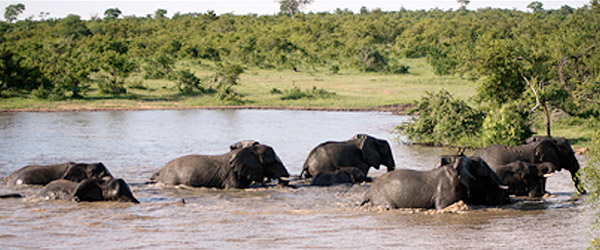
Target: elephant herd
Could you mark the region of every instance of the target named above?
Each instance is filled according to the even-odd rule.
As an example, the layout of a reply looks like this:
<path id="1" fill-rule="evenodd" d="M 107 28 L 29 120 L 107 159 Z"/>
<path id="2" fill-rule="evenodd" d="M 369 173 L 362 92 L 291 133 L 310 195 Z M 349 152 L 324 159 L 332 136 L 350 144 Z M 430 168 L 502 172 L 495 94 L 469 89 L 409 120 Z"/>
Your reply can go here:
<path id="1" fill-rule="evenodd" d="M 461 200 L 470 205 L 498 206 L 511 201 L 509 195 L 536 197 L 542 197 L 547 193 L 545 189 L 546 179 L 555 172 L 564 169 L 569 170 L 578 193 L 585 193 L 576 174 L 580 167 L 569 142 L 564 138 L 532 137 L 519 146 L 510 147 L 494 145 L 475 151 L 472 156 L 458 155 L 442 155 L 432 170 L 422 171 L 396 168 L 391 147 L 387 141 L 364 134 L 358 134 L 346 141 L 328 141 L 317 146 L 308 154 L 299 177 L 309 180 L 311 186 L 326 186 L 334 184 L 372 182 L 364 197 L 362 206 L 379 206 L 389 208 L 434 208 L 439 210 Z M 292 187 L 290 175 L 283 163 L 271 147 L 252 140 L 245 140 L 231 145 L 229 152 L 219 155 L 187 155 L 170 161 L 149 178 L 148 183 L 159 183 L 165 185 L 182 185 L 194 187 L 233 188 L 248 188 L 252 184 L 265 186 L 267 182 L 276 181 L 279 185 Z M 24 185 L 45 185 L 39 195 L 45 199 L 64 199 L 78 201 L 121 201 L 138 203 L 125 181 L 114 177 L 102 163 L 69 163 L 53 165 L 34 165 L 23 167 L 3 179 L 8 186 Z M 367 177 L 370 166 L 379 169 L 381 164 L 387 167 L 388 172 L 374 179 Z M 20 194 L 5 194 L 2 198 L 20 197 Z"/>

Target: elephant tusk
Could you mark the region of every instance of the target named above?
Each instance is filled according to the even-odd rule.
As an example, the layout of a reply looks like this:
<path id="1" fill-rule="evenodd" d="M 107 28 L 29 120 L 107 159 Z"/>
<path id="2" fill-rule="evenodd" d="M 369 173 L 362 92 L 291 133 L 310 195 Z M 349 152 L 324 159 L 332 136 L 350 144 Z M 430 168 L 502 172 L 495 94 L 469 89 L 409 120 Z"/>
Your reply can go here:
<path id="1" fill-rule="evenodd" d="M 544 174 L 543 177 L 547 178 L 552 176 L 554 173 L 547 173 L 549 174 Z"/>
<path id="2" fill-rule="evenodd" d="M 507 190 L 510 188 L 506 185 L 500 185 L 498 186 L 500 189 Z"/>
<path id="3" fill-rule="evenodd" d="M 294 177 L 290 176 L 288 177 L 279 177 L 279 180 L 287 181 L 291 181 L 295 179 Z"/>

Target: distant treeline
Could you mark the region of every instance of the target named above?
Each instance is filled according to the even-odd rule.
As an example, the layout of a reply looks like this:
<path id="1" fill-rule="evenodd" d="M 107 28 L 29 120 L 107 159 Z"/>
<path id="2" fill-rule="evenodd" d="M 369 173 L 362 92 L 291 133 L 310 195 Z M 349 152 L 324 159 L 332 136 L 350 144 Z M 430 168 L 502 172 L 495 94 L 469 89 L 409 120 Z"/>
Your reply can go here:
<path id="1" fill-rule="evenodd" d="M 541 5 L 533 5 L 531 12 L 490 8 L 471 11 L 464 8 L 446 11 L 437 9 L 414 11 L 404 10 L 388 12 L 362 9 L 359 14 L 343 9 L 333 13 L 298 13 L 292 18 L 286 15 L 217 15 L 211 11 L 204 13 L 175 14 L 172 18 L 165 17 L 163 12 L 147 17 L 123 17 L 106 15 L 105 19 L 83 20 L 74 14 L 65 18 L 40 21 L 19 21 L 15 23 L 0 23 L 0 94 L 5 97 L 11 93 L 33 91 L 39 96 L 80 97 L 91 80 L 100 81 L 106 92 L 118 93 L 123 90 L 119 86 L 132 71 L 141 71 L 148 78 L 168 78 L 175 69 L 175 63 L 180 60 L 207 61 L 270 69 L 288 70 L 299 69 L 326 69 L 334 73 L 342 69 L 393 74 L 409 73 L 410 68 L 398 63 L 399 58 L 426 57 L 437 74 L 459 74 L 480 82 L 478 96 L 485 102 L 500 104 L 521 98 L 532 89 L 545 100 L 572 113 L 599 114 L 600 76 L 600 4 L 595 0 L 583 7 L 576 9 L 566 6 L 556 10 L 544 10 Z"/>

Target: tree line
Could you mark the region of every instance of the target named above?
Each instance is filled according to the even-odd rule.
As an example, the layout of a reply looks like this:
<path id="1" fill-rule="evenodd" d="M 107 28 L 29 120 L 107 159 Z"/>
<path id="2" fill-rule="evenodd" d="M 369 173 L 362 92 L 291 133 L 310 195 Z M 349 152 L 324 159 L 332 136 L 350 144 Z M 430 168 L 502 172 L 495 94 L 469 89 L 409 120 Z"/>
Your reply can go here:
<path id="1" fill-rule="evenodd" d="M 487 8 L 474 11 L 465 9 L 469 1 L 461 1 L 462 7 L 456 10 L 409 10 L 389 11 L 361 9 L 358 14 L 343 8 L 331 13 L 319 13 L 283 12 L 278 15 L 216 15 L 213 10 L 202 13 L 177 13 L 170 18 L 166 17 L 167 10 L 158 9 L 155 14 L 144 17 L 125 16 L 116 8 L 106 10 L 103 17 L 84 20 L 74 14 L 62 19 L 12 21 L 26 6 L 8 6 L 4 16 L 9 22 L 0 22 L 0 95 L 7 97 L 14 93 L 31 93 L 43 98 L 78 98 L 84 96 L 91 82 L 97 82 L 104 93 L 124 93 L 123 82 L 133 71 L 141 71 L 146 78 L 177 79 L 186 74 L 176 67 L 176 62 L 187 60 L 239 67 L 253 67 L 282 70 L 323 68 L 335 72 L 344 69 L 391 74 L 409 73 L 409 67 L 398 63 L 398 59 L 425 57 L 438 75 L 459 74 L 479 83 L 477 94 L 480 102 L 495 108 L 520 100 L 527 100 L 526 105 L 542 110 L 549 106 L 558 107 L 571 114 L 582 116 L 598 116 L 600 112 L 598 101 L 600 56 L 598 42 L 600 38 L 600 4 L 595 0 L 577 10 L 566 5 L 557 10 L 544 10 L 542 3 L 536 2 L 530 4 L 531 11 L 525 11 Z"/>

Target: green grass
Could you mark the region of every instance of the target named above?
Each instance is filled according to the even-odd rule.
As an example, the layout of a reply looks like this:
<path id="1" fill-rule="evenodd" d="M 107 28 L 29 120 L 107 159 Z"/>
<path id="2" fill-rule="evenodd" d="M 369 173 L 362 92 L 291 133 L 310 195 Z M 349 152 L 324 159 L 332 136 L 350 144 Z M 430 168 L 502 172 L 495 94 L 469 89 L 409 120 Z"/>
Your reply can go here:
<path id="1" fill-rule="evenodd" d="M 476 84 L 456 76 L 436 76 L 424 59 L 405 59 L 398 63 L 410 66 L 409 74 L 401 75 L 374 73 L 364 73 L 356 71 L 341 71 L 335 75 L 325 68 L 303 72 L 268 70 L 249 68 L 240 76 L 239 85 L 235 86 L 234 90 L 243 96 L 244 106 L 289 107 L 351 108 L 374 108 L 386 105 L 401 104 L 409 104 L 418 99 L 427 91 L 436 91 L 443 88 L 459 98 L 467 98 L 475 94 Z M 127 94 L 118 96 L 102 95 L 94 85 L 86 94 L 84 99 L 76 100 L 46 101 L 27 96 L 0 99 L 0 109 L 6 110 L 27 109 L 37 110 L 44 109 L 67 110 L 77 109 L 144 108 L 167 108 L 229 105 L 218 99 L 217 95 L 181 96 L 176 89 L 173 81 L 163 80 L 144 80 L 139 73 L 126 80 L 130 82 L 141 82 L 145 89 L 133 88 L 127 88 Z M 328 98 L 302 98 L 294 100 L 282 100 L 282 95 L 270 93 L 272 89 L 276 88 L 284 92 L 298 86 L 303 91 L 312 90 L 313 86 L 335 94 Z M 205 78 L 203 85 L 207 86 L 214 73 L 205 66 L 194 66 L 190 63 L 186 63 L 197 76 Z"/>

